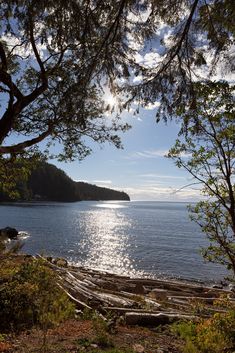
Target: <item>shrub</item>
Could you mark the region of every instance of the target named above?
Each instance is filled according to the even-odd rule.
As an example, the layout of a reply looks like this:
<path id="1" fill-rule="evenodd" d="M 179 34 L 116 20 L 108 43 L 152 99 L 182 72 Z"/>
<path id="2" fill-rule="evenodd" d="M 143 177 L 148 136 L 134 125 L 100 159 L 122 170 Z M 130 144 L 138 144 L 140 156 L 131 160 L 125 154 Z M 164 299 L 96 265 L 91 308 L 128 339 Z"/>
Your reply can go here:
<path id="1" fill-rule="evenodd" d="M 62 290 L 57 284 L 58 280 L 55 273 L 50 269 L 40 260 L 31 260 L 20 264 L 17 271 L 9 271 L 9 276 L 4 278 L 0 286 L 0 297 L 1 317 L 0 328 L 5 331 L 11 328 L 16 329 L 22 329 L 36 325 L 45 330 L 53 326 L 71 315 L 74 311 L 74 307 Z"/>
<path id="2" fill-rule="evenodd" d="M 109 334 L 108 335 L 109 328 L 107 322 L 102 319 L 101 317 L 97 316 L 96 315 L 93 319 L 93 327 L 96 334 L 96 336 L 94 340 L 98 345 L 104 348 L 111 347 L 113 346 L 113 343 Z"/>
<path id="3" fill-rule="evenodd" d="M 235 307 L 230 303 L 228 307 L 228 311 L 224 313 L 218 313 L 214 314 L 211 318 L 207 319 L 201 319 L 199 323 L 187 322 L 183 322 L 173 325 L 173 331 L 177 333 L 181 338 L 185 340 L 184 353 L 230 353 L 234 352 L 235 348 Z"/>

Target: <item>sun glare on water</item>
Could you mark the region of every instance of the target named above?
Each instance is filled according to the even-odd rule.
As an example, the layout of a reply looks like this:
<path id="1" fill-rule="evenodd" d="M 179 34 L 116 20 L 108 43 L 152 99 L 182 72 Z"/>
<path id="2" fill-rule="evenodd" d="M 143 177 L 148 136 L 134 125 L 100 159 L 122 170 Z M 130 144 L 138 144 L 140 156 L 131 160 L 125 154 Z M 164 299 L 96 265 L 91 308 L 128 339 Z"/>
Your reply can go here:
<path id="1" fill-rule="evenodd" d="M 87 267 L 124 275 L 132 275 L 138 272 L 134 268 L 134 263 L 131 258 L 130 251 L 131 244 L 126 229 L 132 227 L 131 221 L 117 208 L 110 207 L 115 205 L 110 205 L 110 206 L 101 210 L 99 207 L 95 208 L 89 212 L 84 213 L 83 217 L 80 221 L 82 226 L 84 236 L 79 245 L 83 252 L 86 256 L 82 264 L 83 266 Z"/>

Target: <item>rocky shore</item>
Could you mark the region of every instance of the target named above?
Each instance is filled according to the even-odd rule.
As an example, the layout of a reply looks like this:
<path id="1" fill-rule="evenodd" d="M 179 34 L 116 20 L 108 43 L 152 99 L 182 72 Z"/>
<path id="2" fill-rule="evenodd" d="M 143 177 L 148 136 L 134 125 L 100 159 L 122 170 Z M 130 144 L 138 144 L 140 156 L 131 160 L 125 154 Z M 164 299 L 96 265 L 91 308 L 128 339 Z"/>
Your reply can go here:
<path id="1" fill-rule="evenodd" d="M 61 258 L 43 257 L 43 261 L 58 274 L 59 284 L 70 298 L 76 305 L 78 311 L 90 310 L 95 310 L 104 318 L 111 315 L 117 319 L 121 317 L 127 325 L 156 326 L 171 323 L 178 320 L 187 319 L 191 319 L 196 320 L 202 317 L 209 317 L 216 312 L 222 312 L 225 310 L 214 305 L 214 302 L 223 296 L 235 304 L 235 290 L 234 285 L 224 287 L 221 285 L 209 285 L 181 280 L 141 278 L 134 278 L 112 274 L 107 272 L 74 266 L 68 263 L 66 259 Z M 3 242 L 7 239 L 18 239 L 19 232 L 16 229 L 9 227 L 0 230 L 0 238 Z"/>
<path id="2" fill-rule="evenodd" d="M 222 296 L 226 296 L 230 301 L 235 303 L 235 293 L 233 288 L 216 288 L 216 286 L 208 286 L 200 284 L 174 280 L 149 279 L 141 278 L 132 278 L 84 268 L 70 265 L 63 259 L 58 259 L 46 258 L 48 265 L 59 275 L 60 281 L 60 285 L 76 305 L 77 310 L 91 310 L 95 309 L 104 318 L 110 316 L 110 312 L 116 318 L 122 318 L 127 325 L 155 326 L 168 324 L 177 320 L 186 319 L 196 319 L 202 317 L 209 317 L 216 312 L 223 312 L 224 309 L 214 306 L 214 301 Z"/>
<path id="3" fill-rule="evenodd" d="M 22 331 L 4 331 L 4 341 L 0 341 L 0 352 L 13 353 L 31 353 L 42 352 L 42 338 L 47 336 L 47 352 L 54 353 L 179 353 L 184 353 L 185 340 L 178 334 L 177 327 L 184 325 L 188 329 L 192 325 L 200 327 L 203 323 L 207 326 L 215 317 L 226 318 L 230 312 L 229 308 L 235 305 L 235 293 L 232 287 L 218 288 L 200 283 L 196 283 L 179 280 L 172 280 L 141 278 L 132 278 L 72 265 L 62 258 L 36 256 L 39 261 L 35 261 L 35 256 L 6 251 L 0 255 L 2 266 L 2 290 L 7 283 L 11 284 L 15 274 L 17 279 L 18 271 L 14 272 L 16 268 L 22 269 L 27 264 L 39 264 L 40 268 L 50 267 L 58 276 L 54 276 L 49 270 L 53 285 L 49 287 L 51 294 L 59 285 L 76 306 L 72 316 L 53 325 L 47 331 L 43 331 L 42 327 L 37 325 L 28 326 Z M 30 290 L 32 283 L 27 280 L 24 287 L 21 282 L 14 282 L 18 284 L 18 295 L 24 289 Z M 18 298 L 10 308 L 14 311 L 18 303 Z M 218 300 L 222 295 L 226 299 L 219 304 Z M 170 324 L 180 320 L 179 324 Z M 11 285 L 7 293 L 11 293 Z M 216 313 L 222 313 L 222 315 L 213 315 Z"/>

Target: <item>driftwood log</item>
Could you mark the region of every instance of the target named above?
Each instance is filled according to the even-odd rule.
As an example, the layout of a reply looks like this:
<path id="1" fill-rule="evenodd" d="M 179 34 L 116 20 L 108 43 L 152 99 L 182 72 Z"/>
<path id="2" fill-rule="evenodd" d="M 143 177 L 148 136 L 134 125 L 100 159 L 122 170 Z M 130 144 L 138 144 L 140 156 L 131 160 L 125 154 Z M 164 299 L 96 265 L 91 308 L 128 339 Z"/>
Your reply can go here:
<path id="1" fill-rule="evenodd" d="M 60 279 L 59 284 L 80 310 L 88 309 L 90 310 L 94 309 L 104 316 L 110 312 L 114 313 L 118 316 L 122 315 L 125 319 L 128 325 L 134 325 L 155 326 L 169 323 L 176 320 L 189 319 L 195 319 L 200 316 L 208 317 L 215 312 L 223 312 L 224 308 L 217 308 L 212 304 L 222 295 L 228 297 L 231 303 L 235 303 L 235 294 L 232 290 L 215 288 L 201 284 L 172 280 L 151 279 L 131 278 L 85 268 L 70 266 L 60 267 L 50 260 L 44 259 L 53 270 L 56 271 Z"/>

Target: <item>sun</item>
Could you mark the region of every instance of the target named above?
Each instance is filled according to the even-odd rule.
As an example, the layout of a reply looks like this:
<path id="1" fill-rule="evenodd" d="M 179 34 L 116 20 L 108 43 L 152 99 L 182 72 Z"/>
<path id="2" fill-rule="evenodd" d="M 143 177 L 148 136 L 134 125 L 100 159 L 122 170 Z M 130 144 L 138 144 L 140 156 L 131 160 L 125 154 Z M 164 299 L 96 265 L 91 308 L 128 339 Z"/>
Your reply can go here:
<path id="1" fill-rule="evenodd" d="M 117 98 L 110 93 L 106 93 L 104 97 L 104 99 L 105 103 L 111 107 L 111 108 L 116 106 L 118 102 L 117 103 Z"/>

